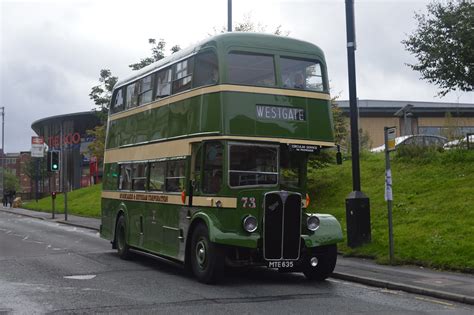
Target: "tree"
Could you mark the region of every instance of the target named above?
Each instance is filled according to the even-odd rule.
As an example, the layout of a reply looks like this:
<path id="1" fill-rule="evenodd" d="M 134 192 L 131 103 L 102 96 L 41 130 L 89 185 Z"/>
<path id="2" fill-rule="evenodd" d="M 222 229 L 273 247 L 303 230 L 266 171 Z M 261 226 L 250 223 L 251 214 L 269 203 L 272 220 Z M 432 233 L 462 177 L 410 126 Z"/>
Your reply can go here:
<path id="1" fill-rule="evenodd" d="M 106 121 L 109 107 L 110 105 L 113 89 L 119 78 L 113 75 L 109 69 L 102 69 L 100 72 L 99 85 L 92 87 L 91 91 L 89 95 L 97 107 L 96 113 L 100 119 L 101 123 L 100 125 L 91 130 L 87 130 L 88 135 L 92 135 L 96 138 L 88 147 L 91 156 L 96 156 L 99 161 L 103 159 L 105 138 L 105 129 L 104 125 Z"/>
<path id="2" fill-rule="evenodd" d="M 471 1 L 459 0 L 450 0 L 446 2 L 433 2 L 427 6 L 428 14 L 414 14 L 418 24 L 417 30 L 402 42 L 407 50 L 417 58 L 418 64 L 407 64 L 414 70 L 420 72 L 421 78 L 439 86 L 440 90 L 439 95 L 444 96 L 452 90 L 473 91 L 474 83 L 474 74 L 472 68 L 474 64 L 474 38 L 473 34 L 474 16 L 474 8 Z"/>
<path id="3" fill-rule="evenodd" d="M 38 163 L 39 163 L 38 176 L 40 178 L 45 178 L 50 177 L 50 173 L 48 171 L 48 163 L 46 155 L 42 158 L 31 158 L 31 157 L 24 163 L 22 167 L 22 171 L 27 177 L 31 179 L 31 181 L 35 181 L 36 180 Z M 36 161 L 39 159 L 39 162 Z"/>
<path id="4" fill-rule="evenodd" d="M 155 38 L 150 38 L 148 41 L 150 45 L 152 45 L 151 52 L 152 50 L 152 56 L 150 57 L 143 58 L 137 63 L 131 64 L 128 66 L 134 70 L 138 70 L 164 58 L 165 56 L 165 51 L 166 43 L 164 39 L 161 39 L 157 42 Z M 180 50 L 181 49 L 179 45 L 175 45 L 171 48 L 171 52 L 174 53 Z"/>
<path id="5" fill-rule="evenodd" d="M 102 122 L 106 120 L 108 108 L 109 108 L 111 98 L 113 89 L 118 80 L 118 77 L 112 75 L 111 71 L 108 69 L 101 69 L 99 79 L 100 84 L 92 87 L 89 97 L 94 101 L 94 104 L 99 108 L 97 110 Z"/>
<path id="6" fill-rule="evenodd" d="M 334 133 L 335 143 L 339 144 L 343 144 L 343 143 L 347 137 L 348 133 L 348 123 L 347 119 L 343 114 L 342 110 L 338 106 L 336 101 L 337 97 L 336 97 L 332 99 L 331 100 L 331 106 L 333 117 Z"/>
<path id="7" fill-rule="evenodd" d="M 254 32 L 267 33 L 267 25 L 263 25 L 260 23 L 255 23 L 252 19 L 252 17 L 250 13 L 245 14 L 242 21 L 237 22 L 233 28 L 233 31 L 240 32 Z M 290 31 L 282 31 L 282 25 L 278 25 L 272 34 L 282 36 L 288 36 Z M 219 28 L 213 27 L 213 34 L 209 33 L 210 36 L 215 35 L 221 33 L 227 33 L 227 27 L 222 26 Z"/>
<path id="8" fill-rule="evenodd" d="M 18 193 L 20 191 L 21 185 L 20 187 L 19 177 L 15 175 L 11 172 L 7 170 L 4 173 L 4 189 L 5 191 L 10 190 L 14 190 Z"/>
<path id="9" fill-rule="evenodd" d="M 95 140 L 90 144 L 89 144 L 88 148 L 90 156 L 94 156 L 100 161 L 102 161 L 104 156 L 105 142 L 106 134 L 105 129 L 105 125 L 99 125 L 94 128 L 94 129 L 86 131 L 88 135 L 92 136 Z"/>

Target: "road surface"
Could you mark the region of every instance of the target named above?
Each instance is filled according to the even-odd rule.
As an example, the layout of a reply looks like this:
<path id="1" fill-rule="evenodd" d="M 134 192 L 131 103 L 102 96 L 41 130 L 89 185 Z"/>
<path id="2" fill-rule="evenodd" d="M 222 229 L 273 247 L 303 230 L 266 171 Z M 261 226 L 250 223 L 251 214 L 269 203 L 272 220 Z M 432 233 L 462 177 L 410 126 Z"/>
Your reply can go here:
<path id="1" fill-rule="evenodd" d="M 310 283 L 301 274 L 282 274 L 268 269 L 233 270 L 228 272 L 219 285 L 204 285 L 187 275 L 181 268 L 148 258 L 139 256 L 130 262 L 119 259 L 107 241 L 101 239 L 95 231 L 20 216 L 15 214 L 0 212 L 0 314 L 87 313 L 141 314 L 146 313 L 246 314 L 287 314 L 291 313 L 348 314 L 474 314 L 474 307 L 395 291 L 384 290 L 332 279 L 321 283 Z"/>

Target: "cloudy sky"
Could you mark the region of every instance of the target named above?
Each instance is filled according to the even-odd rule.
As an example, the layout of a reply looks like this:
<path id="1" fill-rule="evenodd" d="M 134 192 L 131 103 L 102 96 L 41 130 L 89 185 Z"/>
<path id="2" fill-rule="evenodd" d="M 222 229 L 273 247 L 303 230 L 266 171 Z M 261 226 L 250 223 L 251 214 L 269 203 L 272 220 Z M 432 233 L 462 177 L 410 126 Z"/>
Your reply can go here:
<path id="1" fill-rule="evenodd" d="M 121 79 L 130 73 L 129 65 L 150 54 L 147 38 L 164 38 L 169 48 L 176 44 L 184 47 L 203 39 L 213 32 L 213 28 L 227 25 L 227 0 L 119 1 L 38 0 L 20 1 L 3 0 L 0 4 L 0 106 L 5 106 L 5 152 L 16 152 L 30 149 L 30 138 L 34 133 L 31 128 L 33 121 L 49 116 L 91 110 L 94 106 L 88 95 L 92 86 L 96 84 L 100 69 L 108 68 Z M 419 79 L 419 75 L 404 65 L 416 61 L 404 49 L 400 42 L 417 27 L 413 18 L 415 11 L 425 12 L 428 1 L 416 0 L 407 1 L 357 0 L 355 5 L 357 42 L 356 61 L 358 98 L 365 99 L 465 102 L 474 103 L 473 93 L 452 92 L 442 99 L 436 98 L 437 88 Z M 293 37 L 315 43 L 325 51 L 333 94 L 339 94 L 343 100 L 348 98 L 345 20 L 344 0 L 285 0 L 233 0 L 233 21 L 242 21 L 244 15 L 249 14 L 255 22 L 268 26 L 268 31 L 272 31 L 279 25 Z"/>

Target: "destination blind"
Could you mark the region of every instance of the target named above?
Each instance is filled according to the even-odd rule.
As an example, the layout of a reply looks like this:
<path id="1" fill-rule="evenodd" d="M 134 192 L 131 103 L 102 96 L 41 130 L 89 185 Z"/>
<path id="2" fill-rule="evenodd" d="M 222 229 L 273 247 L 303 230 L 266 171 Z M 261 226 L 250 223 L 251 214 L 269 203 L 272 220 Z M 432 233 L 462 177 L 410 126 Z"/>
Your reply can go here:
<path id="1" fill-rule="evenodd" d="M 306 119 L 305 114 L 305 110 L 300 108 L 288 107 L 279 106 L 263 105 L 256 105 L 256 113 L 258 119 L 281 120 L 296 121 L 305 121 Z"/>

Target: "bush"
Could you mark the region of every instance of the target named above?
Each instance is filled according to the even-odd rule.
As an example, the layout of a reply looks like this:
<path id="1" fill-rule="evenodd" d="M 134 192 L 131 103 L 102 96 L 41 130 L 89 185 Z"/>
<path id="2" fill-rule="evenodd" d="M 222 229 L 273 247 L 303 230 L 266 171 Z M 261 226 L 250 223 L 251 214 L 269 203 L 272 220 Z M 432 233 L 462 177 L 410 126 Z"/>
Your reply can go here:
<path id="1" fill-rule="evenodd" d="M 440 152 L 443 152 L 443 149 L 435 146 L 429 146 L 407 145 L 402 145 L 397 148 L 396 153 L 396 158 L 401 161 L 410 162 L 420 162 L 433 161 L 439 158 Z"/>
<path id="2" fill-rule="evenodd" d="M 446 150 L 441 156 L 441 162 L 446 164 L 447 163 L 474 163 L 474 150 L 468 150 L 460 148 L 455 148 L 457 149 Z"/>
<path id="3" fill-rule="evenodd" d="M 323 150 L 316 154 L 311 154 L 309 155 L 308 164 L 308 168 L 311 169 L 319 169 L 324 168 L 332 164 L 336 164 L 336 151 L 332 150 Z"/>

